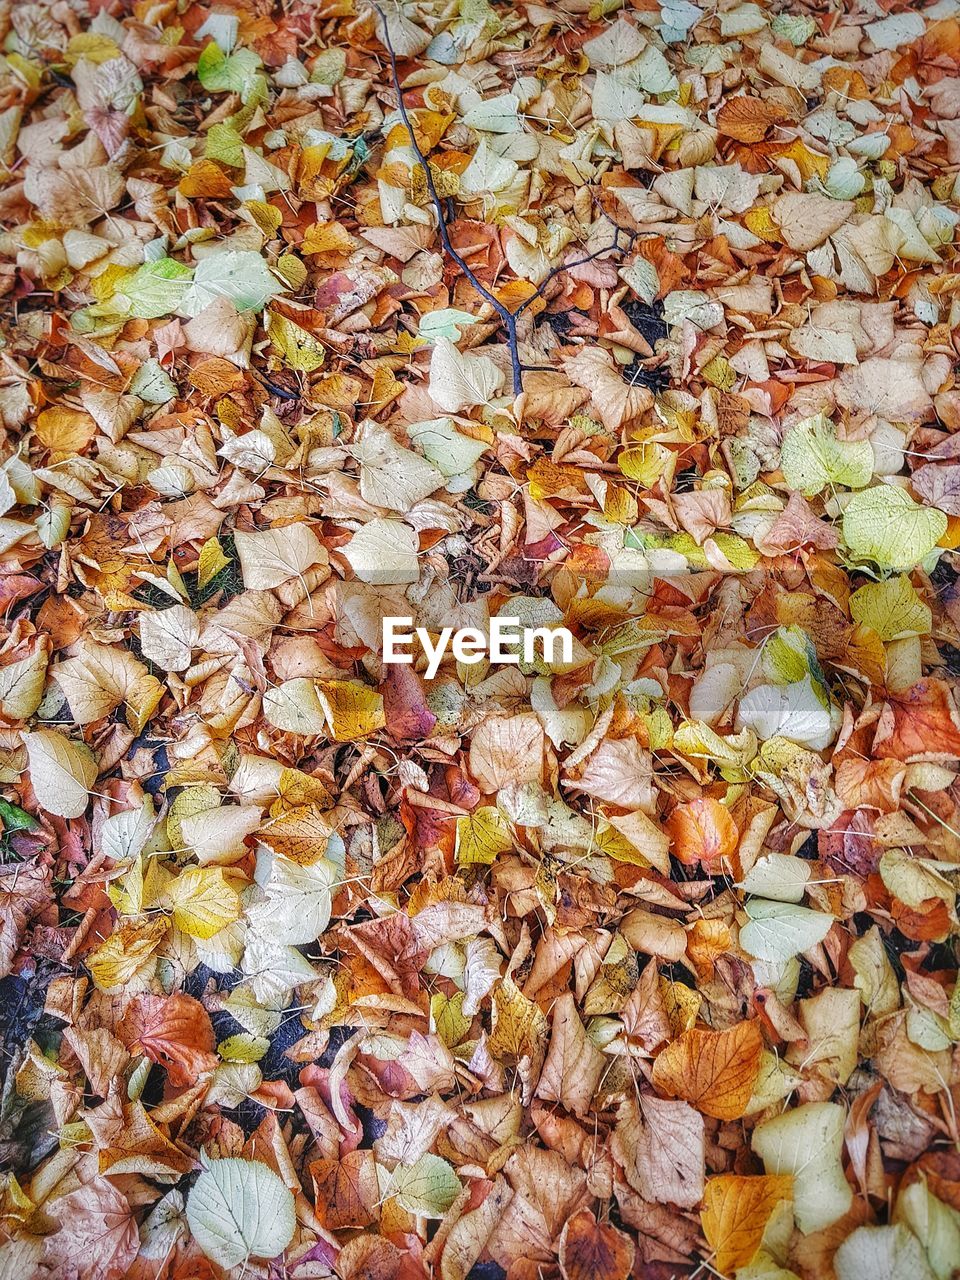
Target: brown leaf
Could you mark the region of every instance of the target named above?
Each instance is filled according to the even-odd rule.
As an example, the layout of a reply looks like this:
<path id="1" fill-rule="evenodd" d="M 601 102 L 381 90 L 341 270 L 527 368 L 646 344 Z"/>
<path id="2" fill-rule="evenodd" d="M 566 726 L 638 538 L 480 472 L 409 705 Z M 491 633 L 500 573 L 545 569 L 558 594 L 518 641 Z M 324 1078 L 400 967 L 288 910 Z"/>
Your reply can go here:
<path id="1" fill-rule="evenodd" d="M 608 1224 L 599 1224 L 591 1212 L 582 1211 L 574 1215 L 566 1224 L 560 1239 L 559 1252 L 560 1269 L 565 1280 L 627 1280 L 633 1265 L 635 1251 L 633 1243 L 623 1232 Z"/>
<path id="2" fill-rule="evenodd" d="M 612 1140 L 613 1156 L 623 1169 L 628 1182 L 644 1199 L 691 1209 L 700 1203 L 704 1186 L 704 1126 L 702 1116 L 685 1102 L 663 1100 L 650 1095 L 641 1095 L 638 1100 L 630 1099 L 621 1104 Z"/>
<path id="3" fill-rule="evenodd" d="M 591 1042 L 580 1019 L 572 993 L 566 992 L 558 999 L 553 1008 L 551 1038 L 548 1052 L 536 1091 L 536 1096 L 549 1101 L 557 1101 L 578 1117 L 587 1114 L 595 1091 L 608 1061 L 604 1054 Z"/>
<path id="4" fill-rule="evenodd" d="M 375 1159 L 370 1150 L 357 1150 L 348 1153 L 341 1159 L 326 1159 L 313 1162 L 309 1168 L 314 1184 L 318 1213 L 325 1226 L 332 1230 L 364 1227 L 375 1220 L 380 1196 Z"/>

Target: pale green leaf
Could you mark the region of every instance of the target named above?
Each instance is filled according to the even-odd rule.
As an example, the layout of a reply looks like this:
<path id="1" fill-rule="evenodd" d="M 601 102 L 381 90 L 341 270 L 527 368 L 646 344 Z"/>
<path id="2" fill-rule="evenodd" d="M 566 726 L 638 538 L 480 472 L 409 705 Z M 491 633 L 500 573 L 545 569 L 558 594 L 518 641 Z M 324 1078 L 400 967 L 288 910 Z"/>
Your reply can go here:
<path id="1" fill-rule="evenodd" d="M 240 48 L 227 55 L 215 42 L 211 42 L 203 50 L 198 61 L 197 76 L 204 88 L 213 92 L 237 92 L 244 103 L 266 96 L 266 80 L 262 72 L 261 58 L 252 49 Z"/>
<path id="2" fill-rule="evenodd" d="M 184 316 L 195 317 L 217 298 L 228 298 L 239 312 L 262 310 L 271 298 L 283 291 L 283 287 L 271 272 L 262 256 L 254 250 L 227 250 L 203 259 L 196 269 L 192 283 L 180 302 L 179 311 Z"/>
<path id="3" fill-rule="evenodd" d="M 220 1266 L 228 1269 L 245 1263 L 250 1258 L 272 1259 L 284 1251 L 293 1239 L 296 1223 L 293 1195 L 276 1174 L 263 1163 L 236 1158 L 209 1161 L 188 1196 L 186 1213 L 192 1235 L 205 1254 Z"/>
<path id="4" fill-rule="evenodd" d="M 841 486 L 847 488 L 861 488 L 870 482 L 874 467 L 874 455 L 869 441 L 852 442 L 838 440 L 833 424 L 824 415 L 820 414 L 797 423 L 789 430 L 783 442 L 781 453 L 781 467 L 788 485 L 808 497 L 816 495 L 829 486 Z"/>
<path id="5" fill-rule="evenodd" d="M 846 1213 L 852 1202 L 852 1191 L 844 1176 L 841 1161 L 845 1115 L 844 1108 L 837 1103 L 807 1103 L 758 1125 L 753 1134 L 752 1147 L 764 1162 L 766 1174 L 791 1174 L 794 1178 L 794 1205 L 797 1224 L 803 1233 L 822 1230 Z"/>
<path id="6" fill-rule="evenodd" d="M 461 1184 L 450 1164 L 438 1156 L 429 1153 L 422 1156 L 410 1167 L 398 1166 L 393 1172 L 386 1189 L 386 1194 L 395 1197 L 404 1209 L 412 1214 L 433 1218 L 442 1218 L 461 1191 Z"/>
<path id="7" fill-rule="evenodd" d="M 191 269 L 171 258 L 165 257 L 153 262 L 145 263 L 130 277 L 122 282 L 119 292 L 129 300 L 129 312 L 131 316 L 146 319 L 162 318 L 177 311 L 189 285 L 193 274 Z"/>
<path id="8" fill-rule="evenodd" d="M 824 939 L 835 921 L 829 915 L 796 905 L 763 899 L 757 899 L 747 903 L 745 907 L 750 922 L 740 929 L 740 943 L 744 951 L 757 959 L 782 963 L 809 949 Z"/>
<path id="9" fill-rule="evenodd" d="M 811 864 L 801 858 L 778 853 L 772 853 L 758 859 L 740 886 L 747 892 L 783 903 L 799 903 L 802 899 L 811 871 Z"/>
<path id="10" fill-rule="evenodd" d="M 919 506 L 904 489 L 890 485 L 882 485 L 853 495 L 843 511 L 843 537 L 852 558 L 873 561 L 879 568 L 910 571 L 931 552 L 947 529 L 947 516 L 937 509 Z"/>
<path id="11" fill-rule="evenodd" d="M 934 1280 L 934 1274 L 927 1263 L 922 1245 L 907 1227 L 899 1224 L 875 1227 L 861 1226 L 845 1239 L 836 1252 L 833 1265 L 838 1280 Z"/>

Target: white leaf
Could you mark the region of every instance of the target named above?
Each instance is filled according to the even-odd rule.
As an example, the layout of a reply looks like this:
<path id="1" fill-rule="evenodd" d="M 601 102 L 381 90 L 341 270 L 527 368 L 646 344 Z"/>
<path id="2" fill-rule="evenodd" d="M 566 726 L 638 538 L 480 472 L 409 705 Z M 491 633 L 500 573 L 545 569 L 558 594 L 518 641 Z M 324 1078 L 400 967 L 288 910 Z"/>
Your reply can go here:
<path id="1" fill-rule="evenodd" d="M 831 712 L 818 698 L 808 674 L 802 681 L 783 686 L 762 685 L 755 688 L 744 696 L 738 708 L 736 726 L 738 730 L 747 727 L 753 730 L 762 741 L 778 735 L 814 750 L 822 750 L 827 747 L 837 731 Z"/>
<path id="2" fill-rule="evenodd" d="M 261 816 L 260 806 L 239 806 L 225 805 L 185 816 L 180 823 L 184 845 L 193 851 L 201 865 L 215 864 L 228 865 L 240 859 L 247 851 L 243 840 L 260 826 Z"/>
<path id="3" fill-rule="evenodd" d="M 503 959 L 491 938 L 479 937 L 470 940 L 467 944 L 464 971 L 464 999 L 462 1007 L 464 1015 L 472 1017 L 478 1012 L 482 1001 L 500 977 Z"/>
<path id="4" fill-rule="evenodd" d="M 235 540 L 243 575 L 244 587 L 248 590 L 269 590 L 303 574 L 307 570 L 318 564 L 326 563 L 326 551 L 312 528 L 304 523 L 253 533 L 236 532 Z"/>
<path id="5" fill-rule="evenodd" d="M 418 446 L 426 458 L 438 468 L 449 481 L 453 477 L 460 477 L 471 470 L 489 446 L 483 441 L 468 437 L 458 430 L 450 418 L 440 418 L 421 422 L 408 424 L 406 428 L 408 435 Z M 452 491 L 461 491 L 448 483 L 447 488 Z"/>
<path id="6" fill-rule="evenodd" d="M 460 179 L 460 191 L 465 195 L 482 195 L 498 192 L 507 188 L 516 176 L 519 167 L 515 161 L 495 154 L 490 148 L 486 139 L 482 139 L 469 164 Z"/>
<path id="7" fill-rule="evenodd" d="M 504 384 L 504 373 L 487 357 L 470 353 L 463 355 L 448 339 L 440 338 L 433 349 L 430 370 L 429 395 L 439 408 L 447 412 L 457 413 L 466 408 L 487 404 L 499 394 Z"/>
<path id="8" fill-rule="evenodd" d="M 141 365 L 130 384 L 129 392 L 145 403 L 153 405 L 163 405 L 178 395 L 178 388 L 156 359 L 151 358 Z"/>
<path id="9" fill-rule="evenodd" d="M 140 630 L 141 648 L 144 656 L 168 672 L 185 670 L 190 666 L 193 648 L 198 644 L 200 631 L 198 621 L 193 611 L 184 605 L 175 605 L 168 609 L 142 614 L 140 618 Z"/>
<path id="10" fill-rule="evenodd" d="M 469 127 L 485 132 L 504 134 L 512 133 L 520 129 L 520 122 L 518 114 L 519 101 L 511 94 L 503 94 L 479 103 L 465 112 L 461 122 Z"/>
<path id="11" fill-rule="evenodd" d="M 631 62 L 642 53 L 647 45 L 646 37 L 632 24 L 620 17 L 599 35 L 584 43 L 582 50 L 589 60 L 592 66 L 620 66 Z"/>
<path id="12" fill-rule="evenodd" d="M 101 829 L 100 841 L 102 853 L 115 862 L 121 862 L 137 858 L 145 846 L 154 828 L 156 817 L 152 801 L 148 795 L 139 808 L 122 811 L 106 819 Z"/>
<path id="13" fill-rule="evenodd" d="M 328 926 L 331 912 L 331 892 L 340 871 L 334 863 L 325 858 L 305 867 L 287 858 L 273 855 L 262 846 L 257 857 L 256 878 L 265 892 L 265 898 L 247 909 L 247 917 L 252 928 L 280 943 L 292 946 L 314 942 Z"/>
<path id="14" fill-rule="evenodd" d="M 377 518 L 361 527 L 341 550 L 356 575 L 361 581 L 383 585 L 397 585 L 417 582 L 419 575 L 419 542 L 415 531 L 403 521 Z"/>
<path id="15" fill-rule="evenodd" d="M 82 743 L 75 742 L 52 730 L 43 729 L 23 735 L 23 740 L 27 753 L 31 784 L 41 807 L 52 815 L 74 819 L 84 814 L 88 801 L 88 792 L 97 778 L 98 768 L 92 752 Z"/>
<path id="16" fill-rule="evenodd" d="M 592 93 L 592 110 L 595 119 L 614 123 L 618 121 L 638 118 L 643 114 L 647 99 L 647 95 L 621 75 L 599 71 L 595 77 L 594 87 Z"/>
<path id="17" fill-rule="evenodd" d="M 326 715 L 317 695 L 316 687 L 311 679 L 297 677 L 267 690 L 263 697 L 263 713 L 269 723 L 284 731 L 306 735 L 315 735 L 325 732 L 327 726 Z"/>
<path id="18" fill-rule="evenodd" d="M 360 492 L 363 499 L 373 505 L 399 512 L 407 512 L 418 502 L 427 497 L 444 484 L 444 474 L 418 454 L 399 445 L 386 429 L 367 424 L 361 436 L 352 447 L 351 452 L 361 465 L 360 478 Z"/>
<path id="19" fill-rule="evenodd" d="M 411 1166 L 398 1165 L 391 1175 L 386 1175 L 384 1192 L 396 1198 L 406 1211 L 416 1215 L 433 1218 L 442 1218 L 460 1192 L 462 1186 L 451 1165 L 441 1157 L 428 1153 L 423 1155 Z"/>
<path id="20" fill-rule="evenodd" d="M 878 50 L 893 50 L 916 40 L 925 33 L 925 21 L 921 12 L 904 12 L 867 24 L 865 30 L 871 41 Z"/>
<path id="21" fill-rule="evenodd" d="M 278 1176 L 263 1163 L 235 1158 L 211 1161 L 196 1181 L 187 1201 L 187 1219 L 194 1238 L 207 1256 L 224 1268 L 231 1268 L 244 1263 L 251 1257 L 273 1259 L 291 1243 L 296 1225 L 293 1195 Z"/>
<path id="22" fill-rule="evenodd" d="M 249 987 L 258 1004 L 282 1007 L 288 1002 L 289 992 L 300 984 L 315 982 L 320 975 L 303 955 L 293 947 L 282 944 L 253 930 L 249 930 L 242 962 L 242 971 L 249 977 Z"/>

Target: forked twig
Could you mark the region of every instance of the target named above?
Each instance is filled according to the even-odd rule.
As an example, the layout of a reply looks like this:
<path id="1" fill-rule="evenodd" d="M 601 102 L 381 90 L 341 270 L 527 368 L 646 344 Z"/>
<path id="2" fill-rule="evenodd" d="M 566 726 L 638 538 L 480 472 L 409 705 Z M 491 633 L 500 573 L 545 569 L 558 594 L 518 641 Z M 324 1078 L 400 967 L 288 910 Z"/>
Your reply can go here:
<path id="1" fill-rule="evenodd" d="M 430 165 L 417 140 L 412 122 L 407 111 L 398 71 L 397 60 L 386 17 L 381 7 L 375 4 L 374 9 L 381 21 L 383 32 L 383 43 L 387 51 L 399 114 L 409 136 L 411 148 L 424 171 L 426 187 L 437 217 L 438 229 L 444 251 L 460 269 L 482 299 L 492 307 L 505 327 L 511 362 L 514 396 L 523 392 L 523 366 L 518 351 L 517 321 L 532 303 L 543 296 L 544 290 L 561 273 L 594 260 L 612 251 L 623 251 L 632 246 L 638 234 L 614 223 L 614 234 L 611 243 L 579 259 L 561 264 L 548 272 L 544 279 L 516 309 L 511 311 L 481 282 L 451 241 L 443 203 L 437 191 Z M 628 246 L 620 245 L 620 235 L 628 236 Z"/>

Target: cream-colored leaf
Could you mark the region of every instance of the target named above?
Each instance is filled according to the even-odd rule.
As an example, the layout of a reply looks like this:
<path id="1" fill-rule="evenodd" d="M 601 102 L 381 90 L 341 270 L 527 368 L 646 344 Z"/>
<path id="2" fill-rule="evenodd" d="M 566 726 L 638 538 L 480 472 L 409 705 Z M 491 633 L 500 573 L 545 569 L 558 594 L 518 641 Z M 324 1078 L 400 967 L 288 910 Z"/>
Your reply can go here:
<path id="1" fill-rule="evenodd" d="M 50 813 L 64 818 L 75 818 L 84 814 L 89 798 L 89 792 L 97 778 L 98 767 L 92 752 L 85 744 L 74 741 L 53 730 L 42 729 L 24 735 L 23 740 L 26 747 L 31 784 L 39 804 Z"/>
<path id="2" fill-rule="evenodd" d="M 199 643 L 200 629 L 196 614 L 185 605 L 174 605 L 168 609 L 142 614 L 140 618 L 140 630 L 141 648 L 144 656 L 168 672 L 185 670 L 190 666 L 193 648 Z"/>
<path id="3" fill-rule="evenodd" d="M 429 391 L 431 399 L 443 411 L 457 413 L 467 408 L 489 404 L 501 391 L 504 385 L 504 374 L 486 355 L 470 353 L 462 354 L 449 339 L 440 337 L 436 343 L 431 357 Z"/>
<path id="4" fill-rule="evenodd" d="M 241 564 L 245 589 L 250 590 L 269 590 L 305 573 L 314 566 L 327 564 L 327 553 L 312 526 L 300 523 L 254 533 L 237 532 L 234 537 Z"/>

